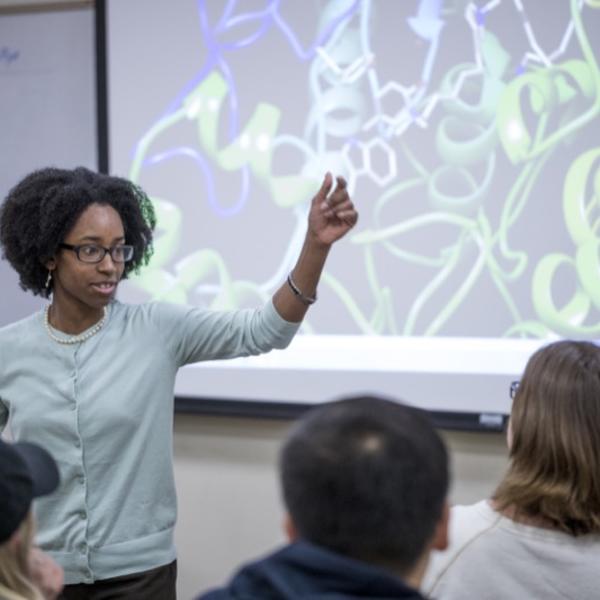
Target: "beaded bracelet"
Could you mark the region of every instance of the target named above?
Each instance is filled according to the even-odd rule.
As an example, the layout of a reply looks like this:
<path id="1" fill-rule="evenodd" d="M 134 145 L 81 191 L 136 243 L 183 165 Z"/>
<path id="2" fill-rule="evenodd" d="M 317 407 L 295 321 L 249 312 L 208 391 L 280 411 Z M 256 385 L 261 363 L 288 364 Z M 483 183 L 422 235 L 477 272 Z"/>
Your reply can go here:
<path id="1" fill-rule="evenodd" d="M 300 290 L 292 278 L 291 271 L 287 278 L 287 282 L 291 290 L 298 299 L 304 304 L 308 306 L 312 305 L 317 299 L 316 291 L 314 297 L 307 296 Z"/>

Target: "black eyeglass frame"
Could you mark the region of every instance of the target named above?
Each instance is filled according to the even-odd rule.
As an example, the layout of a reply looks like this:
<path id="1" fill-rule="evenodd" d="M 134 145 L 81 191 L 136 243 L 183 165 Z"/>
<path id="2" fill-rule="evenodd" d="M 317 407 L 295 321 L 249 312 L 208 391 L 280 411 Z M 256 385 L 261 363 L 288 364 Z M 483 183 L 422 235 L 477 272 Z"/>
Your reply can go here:
<path id="1" fill-rule="evenodd" d="M 133 258 L 134 250 L 134 246 L 125 244 L 118 245 L 108 248 L 98 244 L 89 244 L 73 245 L 65 243 L 61 243 L 58 247 L 75 252 L 78 260 L 86 264 L 97 264 L 103 261 L 107 254 L 109 254 L 113 262 L 122 264 L 129 261 Z M 81 250 L 87 247 L 92 247 L 102 250 L 103 252 L 99 259 L 91 261 L 82 259 L 80 253 Z M 124 256 L 122 260 L 115 256 L 115 251 L 122 251 Z"/>
<path id="2" fill-rule="evenodd" d="M 515 380 L 510 383 L 509 392 L 510 398 L 513 399 L 515 398 L 519 388 L 520 384 L 520 380 Z"/>

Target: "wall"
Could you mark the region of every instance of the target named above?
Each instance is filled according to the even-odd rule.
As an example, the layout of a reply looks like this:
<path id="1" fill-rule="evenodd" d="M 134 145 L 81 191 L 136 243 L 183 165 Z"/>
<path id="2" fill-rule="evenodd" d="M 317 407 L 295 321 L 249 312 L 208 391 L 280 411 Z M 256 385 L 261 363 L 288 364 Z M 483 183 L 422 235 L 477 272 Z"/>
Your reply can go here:
<path id="1" fill-rule="evenodd" d="M 197 592 L 226 581 L 239 564 L 261 555 L 284 541 L 280 526 L 283 512 L 280 505 L 275 468 L 277 452 L 289 426 L 289 422 L 185 415 L 175 415 L 174 463 L 179 500 L 179 517 L 176 535 L 179 558 L 178 592 L 180 600 L 189 600 Z M 443 432 L 451 451 L 454 479 L 450 500 L 454 503 L 468 503 L 487 497 L 505 469 L 507 453 L 503 436 L 498 434 Z"/>

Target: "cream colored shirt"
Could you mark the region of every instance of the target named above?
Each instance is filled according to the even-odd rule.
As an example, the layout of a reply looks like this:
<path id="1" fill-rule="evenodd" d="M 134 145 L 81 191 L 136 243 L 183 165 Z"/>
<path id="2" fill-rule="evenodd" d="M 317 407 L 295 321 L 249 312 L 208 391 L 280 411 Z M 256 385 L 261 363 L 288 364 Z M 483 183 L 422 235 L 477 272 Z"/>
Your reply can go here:
<path id="1" fill-rule="evenodd" d="M 445 551 L 432 553 L 431 560 L 422 585 L 424 593 L 437 600 L 473 599 L 480 600 L 588 600 L 600 598 L 600 535 L 573 537 L 561 532 L 516 523 L 493 510 L 488 500 L 470 506 L 455 506 L 451 512 L 449 548 Z"/>

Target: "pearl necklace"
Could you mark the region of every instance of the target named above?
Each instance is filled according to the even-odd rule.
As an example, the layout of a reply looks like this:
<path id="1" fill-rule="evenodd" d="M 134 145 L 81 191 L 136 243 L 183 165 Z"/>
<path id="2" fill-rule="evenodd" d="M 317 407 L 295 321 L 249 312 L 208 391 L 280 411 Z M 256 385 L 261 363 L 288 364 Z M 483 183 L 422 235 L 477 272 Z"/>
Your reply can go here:
<path id="1" fill-rule="evenodd" d="M 106 305 L 104 308 L 104 313 L 102 318 L 90 329 L 86 333 L 68 337 L 68 338 L 56 336 L 52 330 L 49 321 L 49 310 L 50 306 L 49 305 L 45 307 L 44 318 L 44 322 L 46 330 L 50 338 L 55 341 L 62 344 L 75 344 L 84 342 L 99 332 L 106 322 L 108 312 Z"/>

